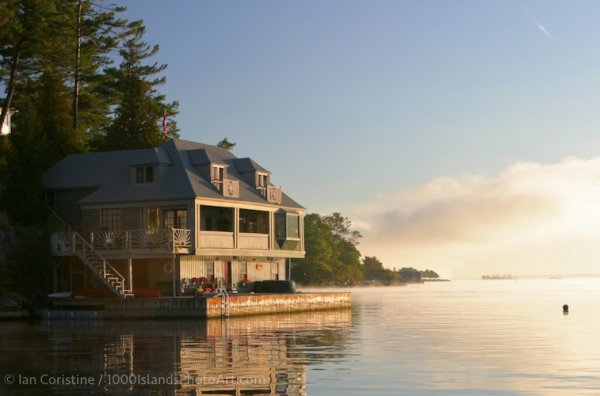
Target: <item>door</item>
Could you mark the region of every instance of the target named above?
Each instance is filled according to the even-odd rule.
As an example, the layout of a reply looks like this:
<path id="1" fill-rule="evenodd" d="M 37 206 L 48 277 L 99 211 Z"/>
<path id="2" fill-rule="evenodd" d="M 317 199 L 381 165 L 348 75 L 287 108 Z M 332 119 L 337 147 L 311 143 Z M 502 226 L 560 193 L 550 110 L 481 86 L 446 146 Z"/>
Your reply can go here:
<path id="1" fill-rule="evenodd" d="M 226 285 L 231 285 L 231 281 L 232 265 L 231 261 L 229 261 L 224 263 L 224 280 Z"/>

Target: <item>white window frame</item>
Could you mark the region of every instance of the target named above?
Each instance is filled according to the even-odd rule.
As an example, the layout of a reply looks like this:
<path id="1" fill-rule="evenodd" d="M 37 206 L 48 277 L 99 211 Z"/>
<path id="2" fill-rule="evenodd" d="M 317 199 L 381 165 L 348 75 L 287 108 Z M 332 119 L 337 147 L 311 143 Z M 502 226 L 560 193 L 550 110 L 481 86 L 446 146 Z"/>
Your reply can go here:
<path id="1" fill-rule="evenodd" d="M 268 186 L 269 182 L 269 175 L 266 173 L 261 172 L 257 172 L 256 175 L 256 184 L 257 188 L 265 188 Z"/>
<path id="2" fill-rule="evenodd" d="M 147 184 L 154 183 L 156 179 L 156 175 L 155 168 L 154 166 L 137 166 L 134 170 L 134 178 L 135 184 Z M 150 169 L 152 176 L 150 182 L 149 179 L 148 174 Z M 140 170 L 142 171 L 141 178 L 138 177 L 138 172 L 140 172 Z"/>

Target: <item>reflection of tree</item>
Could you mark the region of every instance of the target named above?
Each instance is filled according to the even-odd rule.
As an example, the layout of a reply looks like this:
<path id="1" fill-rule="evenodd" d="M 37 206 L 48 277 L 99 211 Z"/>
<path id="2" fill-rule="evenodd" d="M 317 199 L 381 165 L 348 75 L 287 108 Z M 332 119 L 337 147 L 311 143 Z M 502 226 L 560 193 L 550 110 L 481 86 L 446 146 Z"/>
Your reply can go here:
<path id="1" fill-rule="evenodd" d="M 138 321 L 134 322 L 56 321 L 43 324 L 9 323 L 4 328 L 5 337 L 0 340 L 0 346 L 3 351 L 2 366 L 16 372 L 38 377 L 45 373 L 53 375 L 108 376 L 127 376 L 131 374 L 155 377 L 174 376 L 188 382 L 180 384 L 149 385 L 104 383 L 100 389 L 108 393 L 165 392 L 171 394 L 203 394 L 207 393 L 236 394 L 306 395 L 307 365 L 343 357 L 348 331 L 352 322 L 351 310 L 340 310 L 203 321 Z M 72 385 L 57 385 L 50 387 L 29 388 L 33 393 L 86 393 L 86 387 L 78 388 Z"/>
<path id="2" fill-rule="evenodd" d="M 276 394 L 305 395 L 306 365 L 313 362 L 342 355 L 344 339 L 341 335 L 340 329 L 351 325 L 351 310 L 242 318 L 236 318 L 225 321 L 208 321 L 206 343 L 212 347 L 206 348 L 200 340 L 181 339 L 180 360 L 181 371 L 187 375 L 196 377 L 201 386 L 183 388 L 200 392 L 221 392 L 225 394 Z M 219 381 L 220 378 L 228 378 L 232 381 Z M 324 351 L 315 355 L 314 350 Z"/>

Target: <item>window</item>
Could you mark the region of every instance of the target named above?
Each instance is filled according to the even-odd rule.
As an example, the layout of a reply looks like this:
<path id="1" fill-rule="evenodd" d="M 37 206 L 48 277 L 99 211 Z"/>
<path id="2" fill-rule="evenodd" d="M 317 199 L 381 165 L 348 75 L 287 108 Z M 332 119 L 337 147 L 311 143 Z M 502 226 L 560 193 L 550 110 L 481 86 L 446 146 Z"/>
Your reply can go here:
<path id="1" fill-rule="evenodd" d="M 148 209 L 147 212 L 147 230 L 150 232 L 157 232 L 160 228 L 160 210 L 155 208 L 151 209 Z"/>
<path id="2" fill-rule="evenodd" d="M 187 229 L 187 209 L 169 209 L 163 211 L 163 222 L 165 229 L 177 228 L 178 229 Z"/>
<path id="3" fill-rule="evenodd" d="M 245 262 L 239 262 L 238 267 L 239 265 L 239 281 L 247 281 L 248 279 L 248 269 L 247 262 L 243 261 Z"/>
<path id="4" fill-rule="evenodd" d="M 145 166 L 143 167 L 137 167 L 136 170 L 136 184 L 153 183 L 154 181 L 154 167 L 150 166 Z"/>
<path id="5" fill-rule="evenodd" d="M 296 239 L 300 239 L 300 228 L 299 223 L 300 219 L 298 214 L 292 213 L 285 213 L 281 212 L 275 214 L 275 237 L 277 240 Z"/>
<path id="6" fill-rule="evenodd" d="M 269 234 L 269 212 L 250 210 L 244 209 L 240 209 L 239 230 L 242 233 L 252 233 Z"/>
<path id="7" fill-rule="evenodd" d="M 213 165 L 212 168 L 211 176 L 211 180 L 216 181 L 223 181 L 224 177 L 224 167 L 222 166 L 217 166 Z"/>
<path id="8" fill-rule="evenodd" d="M 286 238 L 286 214 L 284 213 L 276 213 L 275 216 L 275 238 L 278 240 L 285 240 Z"/>
<path id="9" fill-rule="evenodd" d="M 209 280 L 213 280 L 215 276 L 215 271 L 214 273 L 215 268 L 214 261 L 206 261 L 205 264 L 206 274 L 206 278 Z"/>
<path id="10" fill-rule="evenodd" d="M 111 208 L 109 209 L 102 209 L 100 216 L 100 225 L 101 229 L 106 230 L 119 230 L 121 225 L 120 222 L 120 209 L 115 209 Z"/>
<path id="11" fill-rule="evenodd" d="M 202 205 L 200 209 L 201 219 L 201 231 L 214 231 L 233 232 L 233 224 L 234 212 L 233 208 L 220 207 L 208 206 Z"/>
<path id="12" fill-rule="evenodd" d="M 266 197 L 267 196 L 268 176 L 267 174 L 261 173 L 256 173 L 256 187 L 259 192 L 264 196 Z"/>
<path id="13" fill-rule="evenodd" d="M 225 169 L 223 166 L 219 166 L 213 165 L 211 168 L 211 181 L 213 185 L 219 189 L 219 191 L 222 191 L 223 181 L 225 177 Z"/>
<path id="14" fill-rule="evenodd" d="M 299 239 L 299 216 L 295 214 L 287 214 L 286 217 L 286 223 L 287 239 Z"/>
<path id="15" fill-rule="evenodd" d="M 268 183 L 268 175 L 263 173 L 257 173 L 256 178 L 256 186 L 260 188 L 263 187 L 261 188 L 267 187 Z"/>

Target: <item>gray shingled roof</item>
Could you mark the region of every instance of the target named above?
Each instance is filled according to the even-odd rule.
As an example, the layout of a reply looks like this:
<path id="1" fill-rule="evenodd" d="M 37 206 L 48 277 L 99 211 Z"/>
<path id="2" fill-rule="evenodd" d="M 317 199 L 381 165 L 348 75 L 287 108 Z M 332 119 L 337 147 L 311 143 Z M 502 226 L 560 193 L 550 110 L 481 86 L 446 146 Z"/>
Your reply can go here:
<path id="1" fill-rule="evenodd" d="M 265 169 L 250 158 L 242 158 L 238 159 L 234 159 L 233 161 L 235 165 L 238 172 L 241 173 L 254 172 L 256 171 L 270 173 L 269 171 Z"/>
<path id="2" fill-rule="evenodd" d="M 79 202 L 83 204 L 101 204 L 169 200 L 189 199 L 199 197 L 268 204 L 266 199 L 252 186 L 247 183 L 239 176 L 240 172 L 258 171 L 269 172 L 249 158 L 238 159 L 228 150 L 214 146 L 177 139 L 172 139 L 157 148 L 146 149 L 90 153 L 69 155 L 55 165 L 44 174 L 44 186 L 49 190 L 74 189 L 96 187 L 95 191 Z M 215 188 L 212 183 L 201 175 L 196 166 L 210 163 L 224 164 L 228 166 L 227 177 L 240 181 L 240 198 L 225 198 Z M 131 167 L 137 165 L 154 165 L 160 167 L 162 175 L 156 174 L 154 183 L 146 184 L 136 184 L 131 182 Z M 281 206 L 303 208 L 283 192 Z"/>

